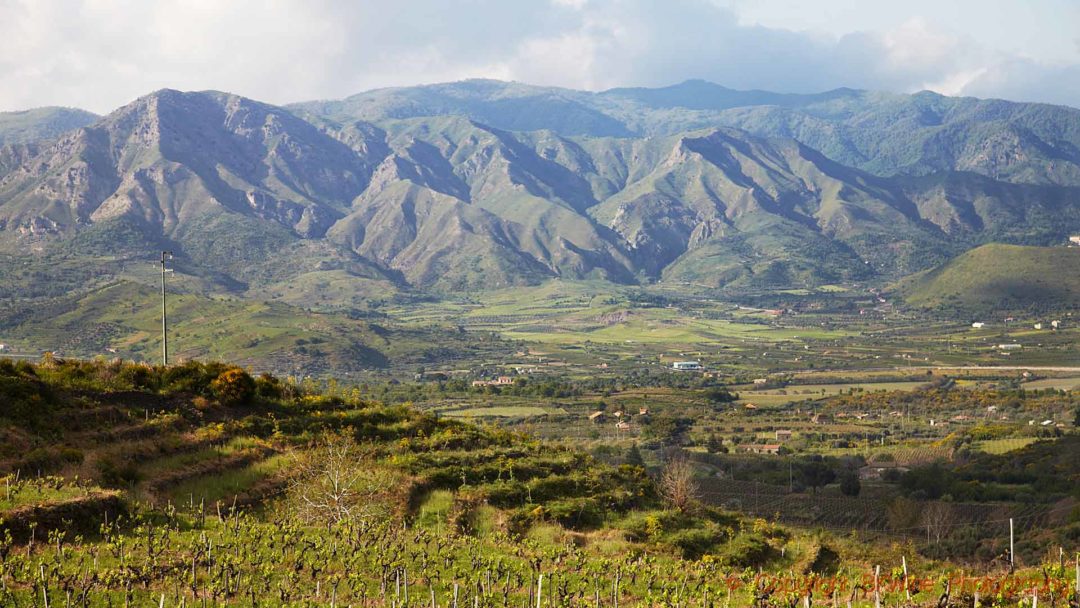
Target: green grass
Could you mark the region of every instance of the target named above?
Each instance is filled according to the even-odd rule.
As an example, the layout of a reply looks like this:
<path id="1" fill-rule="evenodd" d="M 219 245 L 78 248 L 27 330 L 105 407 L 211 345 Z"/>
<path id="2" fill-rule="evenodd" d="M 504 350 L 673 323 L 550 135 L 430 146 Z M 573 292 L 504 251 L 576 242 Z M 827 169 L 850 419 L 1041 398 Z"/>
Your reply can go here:
<path id="1" fill-rule="evenodd" d="M 447 518 L 453 505 L 454 499 L 453 492 L 446 490 L 437 490 L 430 493 L 418 509 L 415 524 L 420 527 L 435 531 L 446 528 Z"/>
<path id="2" fill-rule="evenodd" d="M 192 479 L 179 484 L 169 490 L 168 494 L 176 504 L 186 504 L 190 498 L 196 503 L 205 498 L 208 505 L 218 501 L 227 502 L 253 488 L 256 484 L 285 470 L 289 464 L 289 457 L 285 455 L 276 455 L 240 469 L 219 472 L 209 476 Z"/>
<path id="3" fill-rule="evenodd" d="M 14 481 L 13 476 L 8 476 L 0 480 L 0 512 L 28 505 L 35 505 L 65 501 L 85 496 L 91 491 L 87 488 L 83 488 L 67 483 L 61 487 L 57 487 L 35 480 L 22 480 L 18 482 Z"/>
<path id="4" fill-rule="evenodd" d="M 1002 454 L 1023 448 L 1038 440 L 1038 438 L 1032 437 L 1014 437 L 1012 438 L 1005 438 L 979 441 L 974 444 L 975 449 L 991 454 Z"/>
<path id="5" fill-rule="evenodd" d="M 476 407 L 453 410 L 440 411 L 441 416 L 460 418 L 481 418 L 485 417 L 508 418 L 520 418 L 545 416 L 554 413 L 551 409 L 534 406 L 493 406 L 489 407 Z"/>
<path id="6" fill-rule="evenodd" d="M 969 251 L 938 268 L 903 282 L 900 291 L 905 299 L 913 305 L 930 308 L 947 308 L 989 312 L 1013 309 L 1072 307 L 1080 296 L 1080 248 L 1064 247 L 1032 247 L 997 244 L 988 244 Z"/>

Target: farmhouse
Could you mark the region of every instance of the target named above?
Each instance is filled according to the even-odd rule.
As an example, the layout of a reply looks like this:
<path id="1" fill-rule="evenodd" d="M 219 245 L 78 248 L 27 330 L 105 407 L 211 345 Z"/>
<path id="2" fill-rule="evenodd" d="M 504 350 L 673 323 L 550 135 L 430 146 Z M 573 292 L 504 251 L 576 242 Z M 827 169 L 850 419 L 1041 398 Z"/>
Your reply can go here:
<path id="1" fill-rule="evenodd" d="M 811 418 L 811 422 L 815 424 L 827 424 L 832 422 L 832 418 L 829 414 L 820 413 L 818 414 L 814 414 Z"/>
<path id="2" fill-rule="evenodd" d="M 471 385 L 475 387 L 484 386 L 506 386 L 514 384 L 514 379 L 509 376 L 500 376 L 493 380 L 474 380 Z"/>
<path id="3" fill-rule="evenodd" d="M 869 464 L 859 469 L 858 474 L 859 478 L 863 480 L 875 480 L 880 479 L 890 471 L 894 471 L 899 474 L 909 471 L 908 467 L 901 466 L 894 463 L 881 462 Z"/>
<path id="4" fill-rule="evenodd" d="M 1080 245 L 1080 235 L 1069 236 L 1069 242 L 1070 246 L 1075 246 Z"/>
<path id="5" fill-rule="evenodd" d="M 686 371 L 701 370 L 702 368 L 700 362 L 696 361 L 677 361 L 672 364 L 672 368 L 675 370 Z"/>
<path id="6" fill-rule="evenodd" d="M 753 380 L 753 384 L 758 385 L 762 385 L 767 384 L 768 380 L 767 378 L 757 378 Z"/>
<path id="7" fill-rule="evenodd" d="M 985 324 L 984 322 L 973 322 L 971 325 L 972 328 L 976 328 L 977 329 L 982 328 L 986 325 Z"/>
<path id="8" fill-rule="evenodd" d="M 617 430 L 627 430 L 630 428 L 630 424 L 628 422 L 624 421 L 620 421 L 615 424 Z"/>
<path id="9" fill-rule="evenodd" d="M 778 442 L 791 440 L 793 434 L 791 430 L 783 429 L 775 431 L 775 438 Z"/>
<path id="10" fill-rule="evenodd" d="M 781 444 L 748 444 L 741 446 L 741 449 L 746 452 L 757 454 L 778 454 L 781 447 Z"/>
<path id="11" fill-rule="evenodd" d="M 1005 351 L 1018 350 L 1022 348 L 1022 345 L 1017 343 L 1005 343 L 998 345 L 998 349 Z"/>

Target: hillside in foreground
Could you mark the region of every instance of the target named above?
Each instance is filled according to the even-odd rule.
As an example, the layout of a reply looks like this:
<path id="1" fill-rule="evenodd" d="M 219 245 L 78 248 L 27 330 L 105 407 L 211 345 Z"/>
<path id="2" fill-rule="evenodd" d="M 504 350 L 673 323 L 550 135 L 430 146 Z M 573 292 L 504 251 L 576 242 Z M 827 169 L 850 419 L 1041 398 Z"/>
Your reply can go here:
<path id="1" fill-rule="evenodd" d="M 988 244 L 969 251 L 942 266 L 912 278 L 902 284 L 901 293 L 909 304 L 926 308 L 946 308 L 976 312 L 996 310 L 1049 310 L 1075 307 L 1080 298 L 1080 248 L 1064 247 L 1038 247 L 997 244 Z"/>
<path id="2" fill-rule="evenodd" d="M 295 384 L 220 363 L 190 363 L 165 369 L 116 362 L 85 362 L 47 357 L 38 365 L 0 360 L 0 560 L 0 605 L 23 606 L 215 605 L 508 606 L 689 606 L 785 606 L 833 597 L 863 608 L 881 602 L 919 606 L 968 605 L 971 593 L 995 589 L 1000 605 L 1015 605 L 1035 584 L 1046 597 L 1065 598 L 1071 593 L 1070 571 L 1052 566 L 949 578 L 950 564 L 914 557 L 911 545 L 870 543 L 854 530 L 849 537 L 785 528 L 762 518 L 752 520 L 697 502 L 684 488 L 687 461 L 669 459 L 655 481 L 629 454 L 623 463 L 605 463 L 581 451 L 509 431 L 445 420 L 409 407 L 376 402 L 360 390 Z M 906 554 L 910 572 L 883 570 L 876 594 L 867 577 L 874 563 L 895 564 Z"/>

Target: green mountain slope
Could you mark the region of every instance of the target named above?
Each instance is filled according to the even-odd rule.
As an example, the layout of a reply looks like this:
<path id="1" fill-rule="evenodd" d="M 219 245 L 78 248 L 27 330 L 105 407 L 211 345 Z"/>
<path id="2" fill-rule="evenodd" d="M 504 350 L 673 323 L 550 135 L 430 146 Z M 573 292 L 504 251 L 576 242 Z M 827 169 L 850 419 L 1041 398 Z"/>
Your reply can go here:
<path id="1" fill-rule="evenodd" d="M 97 115 L 80 109 L 57 107 L 44 107 L 35 109 L 13 112 L 0 112 L 0 145 L 30 143 L 53 138 L 65 132 L 89 125 L 99 118 Z"/>
<path id="2" fill-rule="evenodd" d="M 911 278 L 900 285 L 900 294 L 909 304 L 929 308 L 947 307 L 954 310 L 987 311 L 998 310 L 1075 308 L 1080 300 L 1080 248 L 1068 247 L 1040 247 L 988 244 L 969 251 L 940 267 Z"/>
<path id="3" fill-rule="evenodd" d="M 0 147 L 0 251 L 53 279 L 52 266 L 79 272 L 70 262 L 92 253 L 82 278 L 128 278 L 125 266 L 158 249 L 171 249 L 198 294 L 224 293 L 339 309 L 360 308 L 369 296 L 411 289 L 442 292 L 505 288 L 558 278 L 686 284 L 733 290 L 784 288 L 869 280 L 887 281 L 937 265 L 971 247 L 993 240 L 1045 246 L 1080 230 L 1080 187 L 1069 186 L 1073 109 L 919 95 L 901 96 L 842 90 L 816 95 L 781 95 L 759 91 L 741 92 L 698 81 L 657 90 L 619 89 L 598 94 L 490 81 L 375 91 L 344 100 L 280 108 L 226 93 L 158 91 L 53 141 Z M 775 120 L 722 127 L 730 113 L 796 113 L 809 129 L 779 130 Z M 1012 129 L 1035 148 L 995 148 L 998 135 Z M 0 275 L 0 282 L 44 296 L 23 279 Z M 621 121 L 621 130 L 599 119 Z M 63 283 L 79 285 L 74 273 Z"/>
<path id="4" fill-rule="evenodd" d="M 405 328 L 382 325 L 340 313 L 321 313 L 279 302 L 262 302 L 176 293 L 191 277 L 177 275 L 168 300 L 170 353 L 173 358 L 210 360 L 230 356 L 238 363 L 285 374 L 343 374 L 386 368 L 413 370 L 418 365 L 480 357 L 486 352 L 502 352 L 512 348 L 490 340 L 482 344 L 453 328 L 433 326 Z M 129 281 L 109 283 L 81 294 L 56 298 L 45 304 L 8 306 L 0 314 L 0 327 L 9 346 L 23 352 L 40 352 L 46 348 L 67 356 L 89 357 L 100 356 L 159 362 L 161 345 L 160 293 L 155 286 Z"/>

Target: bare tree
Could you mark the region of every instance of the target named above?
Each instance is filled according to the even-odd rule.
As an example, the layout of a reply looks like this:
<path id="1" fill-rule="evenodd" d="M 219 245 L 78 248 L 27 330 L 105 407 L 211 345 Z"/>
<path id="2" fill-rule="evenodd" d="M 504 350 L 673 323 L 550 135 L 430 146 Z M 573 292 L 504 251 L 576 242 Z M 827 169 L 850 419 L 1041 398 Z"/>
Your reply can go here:
<path id="1" fill-rule="evenodd" d="M 928 541 L 932 538 L 934 543 L 939 543 L 942 537 L 946 535 L 953 524 L 955 520 L 955 513 L 952 506 L 947 503 L 938 501 L 926 503 L 922 511 L 922 524 L 926 527 L 927 531 Z"/>
<path id="2" fill-rule="evenodd" d="M 659 479 L 659 488 L 662 495 L 671 505 L 680 511 L 685 512 L 691 509 L 700 496 L 700 487 L 694 476 L 694 465 L 684 456 L 680 455 L 672 458 L 668 461 Z"/>
<path id="3" fill-rule="evenodd" d="M 377 470 L 373 467 L 374 459 L 370 448 L 359 446 L 350 435 L 343 433 L 325 435 L 315 449 L 298 453 L 295 459 L 296 472 L 292 480 L 292 491 L 299 498 L 301 509 L 314 518 L 332 523 L 368 518 L 379 512 L 376 496 L 382 491 Z"/>
<path id="4" fill-rule="evenodd" d="M 908 530 L 916 526 L 919 520 L 919 504 L 912 500 L 901 496 L 896 498 L 888 504 L 885 511 L 889 527 L 894 530 Z"/>

